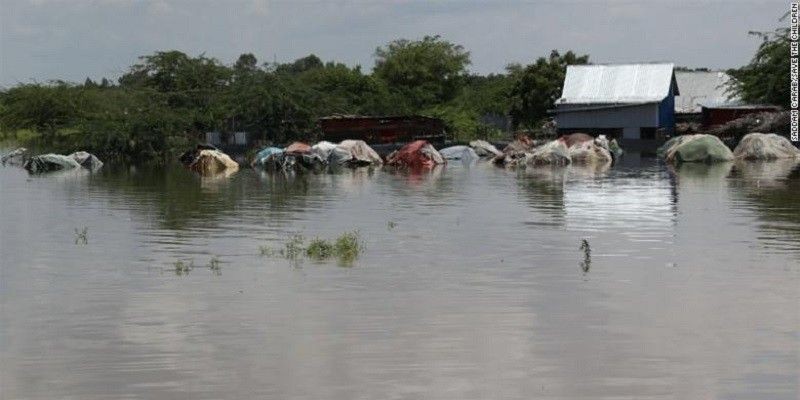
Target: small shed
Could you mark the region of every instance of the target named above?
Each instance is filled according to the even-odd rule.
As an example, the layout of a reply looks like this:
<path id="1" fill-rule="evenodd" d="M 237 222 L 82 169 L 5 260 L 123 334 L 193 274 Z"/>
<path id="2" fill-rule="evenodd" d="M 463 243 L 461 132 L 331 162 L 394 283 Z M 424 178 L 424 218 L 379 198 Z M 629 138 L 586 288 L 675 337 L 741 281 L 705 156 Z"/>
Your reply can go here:
<path id="1" fill-rule="evenodd" d="M 780 111 L 780 107 L 769 105 L 728 104 L 716 105 L 710 104 L 701 106 L 702 124 L 704 128 L 710 128 L 724 124 L 749 114 L 765 112 L 775 112 Z"/>
<path id="2" fill-rule="evenodd" d="M 445 128 L 444 123 L 441 119 L 415 115 L 403 116 L 369 116 L 335 115 L 318 119 L 318 125 L 324 140 L 335 142 L 348 139 L 362 140 L 370 144 L 379 144 L 402 143 L 418 140 L 426 140 L 432 143 L 442 144 L 445 139 Z"/>
<path id="3" fill-rule="evenodd" d="M 568 66 L 561 97 L 555 102 L 554 114 L 559 133 L 567 133 L 579 131 L 596 134 L 605 134 L 610 137 L 624 139 L 655 139 L 658 131 L 670 135 L 674 130 L 675 123 L 674 110 L 674 97 L 680 93 L 674 72 L 674 65 L 670 63 L 641 63 L 637 64 L 579 65 Z"/>
<path id="4" fill-rule="evenodd" d="M 726 73 L 722 71 L 676 71 L 675 76 L 681 93 L 675 97 L 675 112 L 678 122 L 700 121 L 703 106 L 724 107 L 741 103 L 741 99 L 729 91 L 729 83 L 732 78 Z"/>

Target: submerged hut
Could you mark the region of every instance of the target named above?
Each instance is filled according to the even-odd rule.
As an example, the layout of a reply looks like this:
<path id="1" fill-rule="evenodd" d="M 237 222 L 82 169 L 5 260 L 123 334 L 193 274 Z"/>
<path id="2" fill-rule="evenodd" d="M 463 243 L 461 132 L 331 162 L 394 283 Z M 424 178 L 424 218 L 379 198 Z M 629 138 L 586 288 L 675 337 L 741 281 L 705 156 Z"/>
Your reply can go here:
<path id="1" fill-rule="evenodd" d="M 568 65 L 561 97 L 555 103 L 554 114 L 559 133 L 587 132 L 595 136 L 604 134 L 611 139 L 636 140 L 657 138 L 657 132 L 666 135 L 673 133 L 675 124 L 674 107 L 675 96 L 680 94 L 674 71 L 674 65 L 670 63 L 645 63 L 639 64 L 593 65 Z"/>

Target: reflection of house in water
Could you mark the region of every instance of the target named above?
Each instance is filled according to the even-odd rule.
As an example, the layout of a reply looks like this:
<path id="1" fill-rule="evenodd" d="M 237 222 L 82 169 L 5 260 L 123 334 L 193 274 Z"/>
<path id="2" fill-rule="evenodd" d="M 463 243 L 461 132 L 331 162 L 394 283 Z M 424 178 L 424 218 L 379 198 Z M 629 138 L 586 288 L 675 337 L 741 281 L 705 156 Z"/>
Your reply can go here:
<path id="1" fill-rule="evenodd" d="M 669 134 L 674 131 L 674 97 L 679 94 L 679 87 L 675 77 L 673 64 L 663 63 L 645 63 L 641 64 L 595 65 L 568 65 L 561 97 L 555 103 L 554 113 L 559 133 L 585 132 L 595 134 L 604 134 L 610 137 L 630 141 L 657 139 L 657 133 Z"/>
<path id="2" fill-rule="evenodd" d="M 322 138 L 327 141 L 338 142 L 342 140 L 351 139 L 363 140 L 369 144 L 379 144 L 402 143 L 423 139 L 435 144 L 442 144 L 445 139 L 445 131 L 444 122 L 440 119 L 414 115 L 408 116 L 367 116 L 335 115 L 318 119 L 318 125 L 322 133 Z"/>

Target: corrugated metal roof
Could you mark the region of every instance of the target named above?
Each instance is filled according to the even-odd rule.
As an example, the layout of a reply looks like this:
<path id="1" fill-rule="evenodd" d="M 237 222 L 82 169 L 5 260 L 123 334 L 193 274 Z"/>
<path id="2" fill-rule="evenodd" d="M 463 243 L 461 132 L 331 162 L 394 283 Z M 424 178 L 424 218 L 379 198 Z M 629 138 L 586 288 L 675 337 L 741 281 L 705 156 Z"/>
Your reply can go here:
<path id="1" fill-rule="evenodd" d="M 555 104 L 602 104 L 659 102 L 667 96 L 674 77 L 673 73 L 674 65 L 670 63 L 652 63 L 646 64 L 588 65 L 578 65 L 568 66 L 561 98 L 557 100 Z"/>
<path id="2" fill-rule="evenodd" d="M 713 106 L 718 107 L 734 105 L 741 103 L 741 99 L 728 93 L 726 84 L 730 81 L 731 77 L 727 73 L 719 71 L 677 71 L 675 74 L 677 82 L 681 90 L 680 95 L 675 97 L 675 112 L 682 113 L 697 113 L 701 112 L 701 106 Z"/>

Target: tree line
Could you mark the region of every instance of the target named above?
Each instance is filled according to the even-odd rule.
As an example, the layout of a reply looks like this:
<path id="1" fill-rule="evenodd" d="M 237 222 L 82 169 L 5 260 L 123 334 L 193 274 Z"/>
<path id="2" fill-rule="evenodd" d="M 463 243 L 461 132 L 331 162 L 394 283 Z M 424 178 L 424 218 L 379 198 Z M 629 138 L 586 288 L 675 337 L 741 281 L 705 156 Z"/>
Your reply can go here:
<path id="1" fill-rule="evenodd" d="M 141 57 L 115 83 L 105 78 L 98 82 L 87 79 L 81 84 L 58 81 L 20 84 L 0 91 L 0 132 L 8 137 L 22 130 L 33 134 L 30 139 L 54 150 L 81 148 L 104 156 L 134 161 L 167 160 L 196 141 L 204 131 L 245 131 L 266 142 L 281 143 L 296 139 L 312 140 L 316 134 L 316 118 L 336 114 L 385 115 L 419 114 L 443 119 L 450 137 L 461 142 L 474 138 L 495 138 L 503 134 L 486 116 L 509 118 L 514 129 L 538 129 L 559 96 L 567 65 L 589 63 L 589 55 L 554 51 L 528 65 L 510 64 L 504 73 L 483 75 L 469 73 L 470 53 L 460 46 L 434 35 L 417 40 L 396 40 L 376 49 L 374 66 L 369 73 L 334 61 L 324 61 L 312 54 L 288 63 L 260 63 L 253 54 L 243 54 L 230 66 L 203 54 L 194 57 L 178 51 L 162 51 Z M 784 104 L 781 96 L 751 84 L 773 78 L 774 57 L 783 57 L 773 46 L 782 46 L 785 36 L 768 36 L 751 64 L 733 74 L 741 83 L 732 89 L 762 103 Z M 788 88 L 788 57 L 786 79 Z"/>

